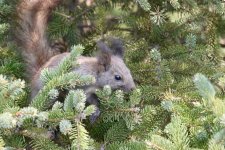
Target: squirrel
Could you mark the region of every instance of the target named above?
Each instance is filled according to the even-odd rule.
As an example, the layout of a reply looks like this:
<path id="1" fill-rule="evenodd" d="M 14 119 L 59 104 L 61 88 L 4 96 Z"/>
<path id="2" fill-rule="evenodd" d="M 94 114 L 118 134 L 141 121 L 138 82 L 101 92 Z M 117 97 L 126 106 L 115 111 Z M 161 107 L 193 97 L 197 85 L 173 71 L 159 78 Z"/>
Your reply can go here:
<path id="1" fill-rule="evenodd" d="M 17 8 L 18 16 L 17 41 L 19 48 L 20 46 L 22 56 L 26 62 L 27 66 L 28 78 L 30 82 L 31 86 L 31 98 L 34 98 L 39 91 L 43 86 L 41 81 L 40 76 L 41 71 L 45 68 L 53 69 L 66 57 L 71 53 L 65 52 L 61 53 L 56 47 L 51 45 L 46 35 L 46 30 L 49 18 L 53 9 L 57 7 L 62 0 L 22 0 L 19 4 Z M 120 89 L 126 92 L 132 91 L 135 87 L 135 84 L 132 77 L 130 71 L 125 64 L 123 59 L 124 51 L 123 43 L 118 39 L 113 39 L 110 46 L 107 45 L 102 41 L 97 42 L 97 46 L 100 52 L 98 56 L 94 57 L 88 57 L 82 56 L 78 57 L 77 62 L 79 64 L 78 68 L 73 68 L 70 70 L 83 75 L 91 75 L 95 77 L 96 83 L 82 88 L 86 94 L 87 98 L 86 102 L 89 104 L 94 104 L 97 108 L 96 112 L 91 117 L 92 123 L 100 114 L 98 107 L 99 101 L 96 95 L 94 94 L 96 89 L 102 88 L 106 85 L 109 85 L 113 90 Z"/>

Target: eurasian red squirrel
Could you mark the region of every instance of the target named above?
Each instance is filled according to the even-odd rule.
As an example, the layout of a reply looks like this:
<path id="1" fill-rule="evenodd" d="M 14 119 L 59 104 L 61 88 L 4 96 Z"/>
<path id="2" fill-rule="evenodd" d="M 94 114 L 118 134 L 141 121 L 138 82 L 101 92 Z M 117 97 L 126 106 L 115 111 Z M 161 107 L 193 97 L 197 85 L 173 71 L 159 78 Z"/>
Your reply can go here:
<path id="1" fill-rule="evenodd" d="M 50 17 L 52 10 L 63 0 L 22 0 L 17 8 L 18 8 L 17 12 L 19 17 L 18 22 L 19 25 L 17 31 L 17 43 L 20 45 L 21 53 L 27 64 L 27 70 L 29 75 L 29 79 L 31 83 L 31 97 L 33 98 L 43 86 L 43 85 L 40 79 L 40 73 L 45 67 L 50 69 L 56 67 L 59 63 L 64 58 L 70 54 L 69 52 L 61 53 L 58 51 L 56 47 L 50 45 L 46 35 L 46 31 L 49 15 Z M 99 102 L 97 98 L 94 94 L 96 89 L 104 87 L 105 85 L 109 85 L 113 89 L 120 89 L 124 91 L 130 91 L 135 88 L 135 85 L 130 71 L 125 64 L 123 60 L 124 49 L 121 41 L 117 39 L 113 39 L 111 45 L 111 47 L 107 46 L 104 42 L 100 41 L 97 44 L 100 54 L 96 57 L 86 57 L 82 56 L 77 59 L 79 66 L 78 68 L 74 68 L 70 71 L 73 71 L 79 73 L 82 75 L 92 75 L 96 78 L 96 83 L 82 88 L 87 96 L 87 103 L 92 104 L 98 106 Z M 100 114 L 98 109 L 93 117 L 94 118 Z"/>

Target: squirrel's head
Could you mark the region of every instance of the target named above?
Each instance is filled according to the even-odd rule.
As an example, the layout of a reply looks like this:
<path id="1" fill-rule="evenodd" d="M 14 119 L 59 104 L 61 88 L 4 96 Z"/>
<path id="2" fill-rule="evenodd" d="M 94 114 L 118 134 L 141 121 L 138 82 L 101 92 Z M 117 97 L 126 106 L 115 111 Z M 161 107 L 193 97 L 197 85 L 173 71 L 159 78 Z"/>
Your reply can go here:
<path id="1" fill-rule="evenodd" d="M 131 74 L 130 71 L 125 64 L 123 59 L 124 51 L 123 45 L 121 41 L 118 39 L 112 39 L 110 48 L 103 42 L 101 41 L 97 42 L 97 46 L 100 51 L 100 52 L 97 58 L 98 62 L 98 75 L 96 81 L 98 85 L 98 86 L 102 87 L 106 85 L 109 85 L 113 90 L 118 89 L 128 92 L 134 89 L 135 85 Z"/>

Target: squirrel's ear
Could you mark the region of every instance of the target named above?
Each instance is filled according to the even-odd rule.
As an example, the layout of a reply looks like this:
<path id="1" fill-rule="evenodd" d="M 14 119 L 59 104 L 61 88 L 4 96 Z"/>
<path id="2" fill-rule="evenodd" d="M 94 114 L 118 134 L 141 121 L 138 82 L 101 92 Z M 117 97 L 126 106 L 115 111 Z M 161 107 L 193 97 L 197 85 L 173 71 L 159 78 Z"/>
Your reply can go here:
<path id="1" fill-rule="evenodd" d="M 100 51 L 98 56 L 97 57 L 98 63 L 98 67 L 100 72 L 105 71 L 107 71 L 109 69 L 111 62 L 111 54 L 112 56 L 110 48 L 103 42 L 102 41 L 98 41 L 97 44 L 97 46 L 99 50 Z"/>
<path id="2" fill-rule="evenodd" d="M 120 39 L 112 38 L 111 41 L 110 49 L 111 48 L 113 52 L 113 56 L 114 55 L 118 56 L 122 58 L 124 57 L 124 48 L 123 43 Z"/>

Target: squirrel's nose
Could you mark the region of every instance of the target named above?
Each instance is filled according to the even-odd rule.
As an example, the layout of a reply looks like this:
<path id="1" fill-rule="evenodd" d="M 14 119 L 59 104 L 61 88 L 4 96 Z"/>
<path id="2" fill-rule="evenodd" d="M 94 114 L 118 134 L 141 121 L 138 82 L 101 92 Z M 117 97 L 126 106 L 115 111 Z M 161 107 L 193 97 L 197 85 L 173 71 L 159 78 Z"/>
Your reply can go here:
<path id="1" fill-rule="evenodd" d="M 136 88 L 134 87 L 133 87 L 129 90 L 132 91 Z"/>
<path id="2" fill-rule="evenodd" d="M 128 88 L 127 89 L 128 92 L 133 91 L 135 89 L 135 85 L 133 85 Z"/>
<path id="3" fill-rule="evenodd" d="M 130 92 L 134 90 L 135 88 L 135 84 L 134 83 L 130 83 L 122 87 L 125 92 Z"/>

